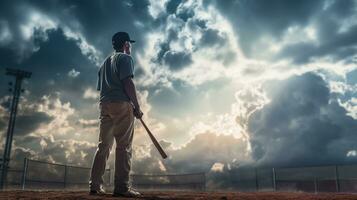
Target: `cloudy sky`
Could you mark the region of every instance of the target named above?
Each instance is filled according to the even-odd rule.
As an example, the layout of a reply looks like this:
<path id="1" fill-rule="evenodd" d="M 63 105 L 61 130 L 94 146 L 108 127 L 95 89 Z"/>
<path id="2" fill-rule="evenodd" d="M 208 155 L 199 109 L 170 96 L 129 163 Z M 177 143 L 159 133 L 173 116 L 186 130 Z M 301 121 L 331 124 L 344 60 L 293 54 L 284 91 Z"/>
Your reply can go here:
<path id="1" fill-rule="evenodd" d="M 2 0 L 0 7 L 0 133 L 2 142 L 7 129 L 8 113 L 10 94 L 7 83 L 14 78 L 5 75 L 5 67 L 24 69 L 33 73 L 32 77 L 24 82 L 23 86 L 26 90 L 21 97 L 15 131 L 12 156 L 15 161 L 21 162 L 24 156 L 55 162 L 86 166 L 90 166 L 98 138 L 98 94 L 95 89 L 98 68 L 105 57 L 111 54 L 111 36 L 118 31 L 127 31 L 136 42 L 133 47 L 133 56 L 135 64 L 135 79 L 144 113 L 144 119 L 170 155 L 169 160 L 161 160 L 141 125 L 137 122 L 134 143 L 134 173 L 221 172 L 243 165 L 264 166 L 292 166 L 357 162 L 357 0 L 297 0 L 293 1 L 273 0 L 269 1 L 249 0 L 199 0 L 195 1 L 173 0 L 75 1 L 18 1 Z M 114 162 L 111 155 L 110 166 Z"/>

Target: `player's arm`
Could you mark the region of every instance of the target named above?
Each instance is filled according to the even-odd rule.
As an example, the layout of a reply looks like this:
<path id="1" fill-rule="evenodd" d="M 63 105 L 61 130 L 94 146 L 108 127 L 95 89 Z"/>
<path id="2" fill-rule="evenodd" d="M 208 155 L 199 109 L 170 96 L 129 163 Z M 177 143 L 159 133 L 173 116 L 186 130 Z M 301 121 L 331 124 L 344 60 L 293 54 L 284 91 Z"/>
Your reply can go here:
<path id="1" fill-rule="evenodd" d="M 135 85 L 132 79 L 132 77 L 128 76 L 122 80 L 124 87 L 125 92 L 133 104 L 134 106 L 134 113 L 135 117 L 140 118 L 142 117 L 143 113 L 141 111 L 140 106 L 137 99 L 136 90 Z"/>
<path id="2" fill-rule="evenodd" d="M 134 73 L 134 65 L 131 56 L 123 55 L 121 56 L 123 56 L 119 64 L 118 62 L 117 68 L 120 73 L 120 77 L 119 77 L 123 84 L 125 92 L 134 106 L 134 113 L 135 117 L 140 118 L 141 118 L 143 114 L 142 114 L 137 98 L 135 85 L 133 81 Z"/>

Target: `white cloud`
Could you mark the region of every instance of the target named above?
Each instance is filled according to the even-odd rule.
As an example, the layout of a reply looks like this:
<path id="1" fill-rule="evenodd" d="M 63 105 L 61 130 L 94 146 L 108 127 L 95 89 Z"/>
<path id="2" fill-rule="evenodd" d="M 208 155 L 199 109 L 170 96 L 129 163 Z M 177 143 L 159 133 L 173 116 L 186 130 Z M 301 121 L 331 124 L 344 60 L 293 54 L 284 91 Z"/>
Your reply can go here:
<path id="1" fill-rule="evenodd" d="M 217 172 L 223 172 L 224 164 L 222 163 L 217 163 L 219 162 L 215 163 L 214 163 L 211 168 L 210 171 Z"/>
<path id="2" fill-rule="evenodd" d="M 199 121 L 193 125 L 189 131 L 191 135 L 195 135 L 195 134 L 209 131 L 222 135 L 231 135 L 237 138 L 241 138 L 248 143 L 249 141 L 249 134 L 247 131 L 247 125 L 249 118 L 251 114 L 260 109 L 266 104 L 269 103 L 269 99 L 268 99 L 263 91 L 258 87 L 246 86 L 245 88 L 238 91 L 235 93 L 236 102 L 232 104 L 230 113 L 226 113 L 213 116 L 208 115 L 201 121 Z"/>
<path id="3" fill-rule="evenodd" d="M 252 58 L 246 58 L 238 45 L 239 40 L 230 22 L 219 13 L 215 8 L 210 6 L 204 7 L 201 1 L 187 1 L 179 6 L 178 10 L 191 9 L 195 14 L 185 22 L 174 14 L 168 16 L 164 25 L 157 31 L 151 32 L 147 34 L 147 40 L 146 49 L 151 49 L 138 56 L 138 64 L 144 68 L 145 75 L 138 80 L 138 83 L 145 86 L 159 85 L 170 88 L 172 80 L 180 80 L 185 82 L 190 85 L 199 86 L 204 83 L 221 78 L 229 79 L 239 84 L 249 83 L 258 84 L 258 85 L 267 80 L 274 79 L 285 79 L 291 76 L 304 73 L 310 71 L 316 71 L 320 69 L 333 70 L 338 73 L 345 74 L 346 70 L 350 70 L 351 66 L 341 62 L 334 63 L 328 58 L 324 58 L 316 59 L 307 65 L 299 66 L 292 64 L 291 60 L 286 60 L 282 59 L 277 62 L 272 62 L 270 58 L 280 51 L 284 46 L 301 42 L 317 43 L 316 29 L 314 25 L 310 24 L 304 27 L 298 26 L 292 26 L 287 29 L 284 34 L 281 41 L 276 41 L 267 36 L 262 38 L 260 45 L 256 46 L 256 52 L 260 52 L 264 56 Z M 169 46 L 172 51 L 183 51 L 192 54 L 192 63 L 188 66 L 174 72 L 170 71 L 165 64 L 161 65 L 152 62 L 161 48 L 159 44 L 168 39 L 170 30 L 177 31 L 177 35 L 178 39 L 170 41 Z M 219 36 L 224 38 L 227 42 L 218 47 L 212 47 L 208 48 L 197 46 L 200 40 L 204 31 L 201 27 L 193 25 L 193 20 L 201 20 L 205 21 L 208 28 L 218 31 Z M 227 63 L 217 59 L 217 55 L 225 56 L 230 54 L 235 56 L 232 62 Z"/>
<path id="4" fill-rule="evenodd" d="M 69 77 L 75 78 L 79 76 L 80 72 L 75 70 L 76 69 L 73 69 L 69 71 L 68 74 Z"/>
<path id="5" fill-rule="evenodd" d="M 357 85 L 351 85 L 344 83 L 346 82 L 336 81 L 330 81 L 329 84 L 329 86 L 331 93 L 337 93 L 343 95 L 348 92 L 357 92 Z"/>
<path id="6" fill-rule="evenodd" d="M 339 105 L 346 109 L 347 113 L 347 115 L 352 117 L 353 119 L 357 120 L 357 99 L 356 97 L 352 97 L 352 98 L 344 102 L 343 102 L 339 99 L 338 98 Z"/>
<path id="7" fill-rule="evenodd" d="M 232 80 L 235 84 L 239 85 L 249 83 L 255 85 L 259 85 L 268 80 L 277 79 L 281 80 L 308 72 L 321 70 L 341 76 L 345 76 L 346 73 L 357 66 L 354 64 L 348 64 L 344 60 L 336 62 L 332 57 L 327 56 L 312 59 L 310 63 L 302 65 L 297 65 L 293 63 L 291 59 L 282 59 L 275 61 L 275 56 L 280 53 L 280 50 L 289 45 L 304 43 L 319 45 L 319 40 L 317 36 L 317 26 L 316 21 L 312 21 L 306 25 L 291 25 L 283 32 L 282 37 L 278 40 L 271 36 L 267 35 L 257 39 L 257 43 L 253 46 L 254 52 L 254 57 L 246 58 L 238 44 L 239 38 L 233 28 L 233 24 L 225 18 L 223 14 L 211 6 L 203 6 L 202 1 L 184 1 L 178 7 L 176 13 L 168 16 L 160 28 L 147 34 L 147 42 L 144 53 L 138 56 L 138 64 L 144 68 L 145 75 L 138 80 L 138 83 L 144 86 L 160 86 L 172 88 L 172 81 L 177 80 L 183 81 L 190 85 L 199 86 L 210 81 L 224 78 Z M 155 58 L 160 50 L 160 44 L 169 38 L 170 30 L 177 31 L 177 40 L 172 40 L 169 44 L 170 49 L 174 51 L 183 51 L 192 54 L 193 62 L 186 67 L 174 72 L 170 71 L 167 66 L 152 62 Z M 228 42 L 217 49 L 216 47 L 205 48 L 197 45 L 203 33 L 203 29 L 191 22 L 195 20 L 205 20 L 207 28 L 219 31 L 217 32 Z M 225 56 L 231 53 L 236 56 L 235 60 L 228 64 L 218 60 L 216 55 L 220 53 Z M 180 13 L 191 12 L 195 13 L 185 21 L 176 15 Z"/>
<path id="8" fill-rule="evenodd" d="M 357 151 L 355 150 L 351 150 L 347 152 L 346 156 L 349 157 L 353 157 L 357 156 Z"/>
<path id="9" fill-rule="evenodd" d="M 28 20 L 26 23 L 20 25 L 19 27 L 21 31 L 22 35 L 25 40 L 30 40 L 33 36 L 35 31 L 41 30 L 41 38 L 45 41 L 48 39 L 46 31 L 59 28 L 58 27 L 58 23 L 53 19 L 46 15 L 36 11 L 33 11 L 29 13 Z"/>
<path id="10" fill-rule="evenodd" d="M 147 76 L 140 79 L 139 83 L 143 85 L 154 85 L 159 84 L 167 87 L 171 87 L 170 81 L 174 80 L 182 80 L 192 85 L 199 85 L 208 81 L 223 77 L 232 78 L 232 74 L 227 68 L 237 66 L 238 62 L 232 62 L 227 64 L 217 59 L 217 56 L 224 56 L 225 54 L 232 53 L 240 63 L 239 65 L 245 62 L 243 55 L 237 44 L 237 39 L 229 22 L 224 17 L 220 15 L 218 11 L 212 7 L 204 8 L 201 1 L 188 1 L 179 6 L 178 10 L 189 9 L 193 9 L 196 14 L 185 22 L 174 14 L 168 16 L 166 25 L 158 32 L 152 32 L 147 35 L 147 49 L 155 49 L 155 51 L 147 51 L 142 55 L 138 55 L 140 66 L 143 66 Z M 152 60 L 156 57 L 156 53 L 160 50 L 160 43 L 167 39 L 167 34 L 171 28 L 173 30 L 178 30 L 178 39 L 170 42 L 170 48 L 174 51 L 184 51 L 192 54 L 193 62 L 189 67 L 186 67 L 179 71 L 174 73 L 168 70 L 168 66 L 165 65 L 157 67 L 158 63 L 152 63 Z M 216 48 L 196 48 L 205 30 L 198 26 L 192 27 L 193 20 L 205 20 L 208 28 L 218 31 L 219 36 L 223 37 L 227 42 L 218 52 Z"/>
<path id="11" fill-rule="evenodd" d="M 98 66 L 100 66 L 102 58 L 102 53 L 87 41 L 87 40 L 80 31 L 76 30 L 72 30 L 72 29 L 65 25 L 62 25 L 61 28 L 63 29 L 64 33 L 67 38 L 75 40 L 77 45 L 80 49 L 82 54 L 88 57 L 88 59 Z"/>
<path id="12" fill-rule="evenodd" d="M 95 90 L 94 90 L 90 87 L 88 88 L 84 91 L 83 98 L 88 99 L 92 99 L 97 100 L 99 97 L 99 92 Z"/>
<path id="13" fill-rule="evenodd" d="M 75 113 L 75 109 L 71 107 L 71 105 L 69 102 L 63 103 L 58 96 L 45 95 L 37 102 L 33 102 L 29 103 L 27 99 L 23 98 L 19 105 L 19 114 L 29 112 L 27 111 L 32 110 L 38 112 L 45 112 L 48 116 L 53 118 L 50 123 L 46 124 L 41 124 L 37 130 L 35 130 L 33 134 L 38 135 L 64 135 L 74 130 L 74 128 L 70 125 L 69 118 Z"/>
<path id="14" fill-rule="evenodd" d="M 172 143 L 164 141 L 160 142 L 163 147 L 169 156 L 167 160 L 162 160 L 157 151 L 153 145 L 137 146 L 134 147 L 134 154 L 133 169 L 135 173 L 174 173 L 205 172 L 210 171 L 213 167 L 213 170 L 219 170 L 224 167 L 223 163 L 227 163 L 227 166 L 238 163 L 239 164 L 247 163 L 251 161 L 250 155 L 246 154 L 246 149 L 247 143 L 230 135 L 218 135 L 214 133 L 205 132 L 207 133 L 196 134 L 193 138 L 183 145 L 177 148 L 173 148 Z M 149 151 L 149 155 L 145 154 Z"/>
<path id="15" fill-rule="evenodd" d="M 148 8 L 149 10 L 150 15 L 154 18 L 158 18 L 160 14 L 165 13 L 165 6 L 167 2 L 167 0 L 150 0 L 150 4 Z"/>
<path id="16" fill-rule="evenodd" d="M 47 142 L 43 139 L 41 139 L 40 144 L 42 149 L 46 148 L 48 146 Z"/>
<path id="17" fill-rule="evenodd" d="M 345 94 L 346 91 L 348 87 L 345 83 L 336 81 L 330 81 L 329 84 L 330 91 L 333 93 Z"/>
<path id="18" fill-rule="evenodd" d="M 78 120 L 79 124 L 80 124 L 84 126 L 97 126 L 99 122 L 99 120 L 97 119 L 92 119 L 88 120 L 84 119 L 80 119 Z"/>
<path id="19" fill-rule="evenodd" d="M 2 28 L 3 30 L 1 34 L 3 39 L 2 44 L 7 46 L 15 52 L 18 57 L 17 63 L 21 61 L 29 56 L 33 53 L 39 50 L 38 42 L 35 42 L 35 36 L 37 41 L 48 41 L 48 32 L 52 30 L 56 30 L 58 27 L 58 23 L 55 19 L 36 10 L 30 7 L 25 10 L 24 12 L 23 8 L 18 10 L 18 12 L 23 12 L 24 16 L 24 20 L 19 24 L 13 25 L 18 29 L 13 30 L 15 27 L 6 25 L 6 22 L 2 23 Z"/>

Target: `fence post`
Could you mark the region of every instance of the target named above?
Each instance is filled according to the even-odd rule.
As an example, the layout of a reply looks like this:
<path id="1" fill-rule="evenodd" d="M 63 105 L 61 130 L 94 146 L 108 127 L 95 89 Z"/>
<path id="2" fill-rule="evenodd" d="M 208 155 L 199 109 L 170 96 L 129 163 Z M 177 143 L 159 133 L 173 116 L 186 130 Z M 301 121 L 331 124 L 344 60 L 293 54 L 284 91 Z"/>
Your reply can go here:
<path id="1" fill-rule="evenodd" d="M 316 195 L 318 192 L 318 182 L 316 176 L 314 179 L 314 189 Z"/>
<path id="2" fill-rule="evenodd" d="M 207 173 L 203 172 L 203 191 L 206 191 L 206 174 Z"/>
<path id="3" fill-rule="evenodd" d="M 336 191 L 339 192 L 340 192 L 340 188 L 339 177 L 338 167 L 339 166 L 335 165 L 335 177 Z"/>
<path id="4" fill-rule="evenodd" d="M 257 168 L 255 168 L 255 181 L 256 187 L 256 191 L 259 191 L 259 187 L 258 178 Z"/>
<path id="5" fill-rule="evenodd" d="M 111 180 L 112 182 L 111 176 L 112 176 L 111 172 L 111 168 L 109 168 L 109 183 L 108 183 L 110 187 L 111 185 Z"/>
<path id="6" fill-rule="evenodd" d="M 63 184 L 64 188 L 66 188 L 67 174 L 67 165 L 64 165 L 64 186 Z"/>
<path id="7" fill-rule="evenodd" d="M 276 183 L 276 175 L 275 168 L 272 168 L 272 172 L 273 178 L 272 176 L 273 180 L 273 188 L 275 192 L 277 190 Z"/>
<path id="8" fill-rule="evenodd" d="M 24 160 L 23 171 L 21 184 L 22 186 L 22 190 L 26 189 L 25 188 L 26 181 L 27 175 L 28 164 L 28 160 L 25 156 Z"/>

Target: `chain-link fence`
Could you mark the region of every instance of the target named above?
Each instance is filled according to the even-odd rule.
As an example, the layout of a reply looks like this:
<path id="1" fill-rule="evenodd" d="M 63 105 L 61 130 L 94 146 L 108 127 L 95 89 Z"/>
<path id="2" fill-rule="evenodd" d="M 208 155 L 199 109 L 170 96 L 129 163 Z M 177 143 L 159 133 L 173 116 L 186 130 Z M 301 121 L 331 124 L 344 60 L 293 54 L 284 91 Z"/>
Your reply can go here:
<path id="1" fill-rule="evenodd" d="M 22 187 L 22 181 L 21 183 L 23 171 L 24 170 L 20 169 L 8 168 L 7 173 L 6 184 L 4 188 L 7 189 L 5 188 L 17 189 L 21 189 Z M 1 168 L 0 171 L 0 175 L 2 171 L 2 169 Z M 8 186 L 10 186 L 9 187 L 5 187 Z"/>
<path id="2" fill-rule="evenodd" d="M 21 172 L 19 180 L 21 180 L 19 185 L 24 189 L 88 189 L 88 181 L 90 174 L 90 168 L 51 163 L 36 160 L 32 160 L 25 158 L 24 161 L 24 168 L 19 172 Z M 205 173 L 197 173 L 193 174 L 150 175 L 141 175 L 135 174 L 131 175 L 132 186 L 142 190 L 148 189 L 163 190 L 205 190 Z M 110 169 L 107 169 L 104 175 L 104 183 L 107 188 L 113 189 L 113 179 L 114 173 L 112 173 Z M 9 181 L 7 185 L 11 185 Z"/>
<path id="3" fill-rule="evenodd" d="M 241 191 L 293 191 L 316 192 L 357 192 L 357 165 L 332 165 L 330 166 L 296 167 L 286 168 L 240 168 L 230 170 L 225 182 L 230 183 L 229 189 Z M 66 165 L 27 159 L 25 157 L 23 169 L 9 169 L 6 181 L 7 188 L 38 189 L 88 189 L 88 181 L 90 173 L 90 168 Z M 195 173 L 193 174 L 175 174 L 153 175 L 143 175 L 135 174 L 131 175 L 132 185 L 137 188 L 143 190 L 149 189 L 162 190 L 198 190 L 202 191 L 206 189 L 206 173 Z M 109 169 L 107 169 L 104 176 L 105 185 L 110 188 L 113 188 L 113 179 L 114 173 Z"/>
<path id="4" fill-rule="evenodd" d="M 338 175 L 338 171 L 341 170 L 341 165 L 340 167 L 336 166 L 319 166 L 317 167 L 290 168 L 281 168 L 275 170 L 276 184 L 276 190 L 285 190 L 283 191 L 291 190 L 295 191 L 320 192 L 340 192 L 339 184 L 340 178 Z"/>
<path id="5" fill-rule="evenodd" d="M 24 163 L 24 167 L 22 181 L 22 189 L 33 189 L 81 189 L 88 188 L 88 181 L 90 173 L 90 168 L 74 166 L 59 164 L 27 159 L 25 157 Z M 104 181 L 105 185 L 110 186 L 111 184 L 111 169 L 106 169 L 104 176 Z"/>
<path id="6" fill-rule="evenodd" d="M 242 191 L 289 191 L 320 192 L 357 192 L 357 165 L 340 165 L 332 166 L 293 167 L 289 168 L 244 168 L 235 170 L 230 172 L 230 176 L 232 189 Z"/>

